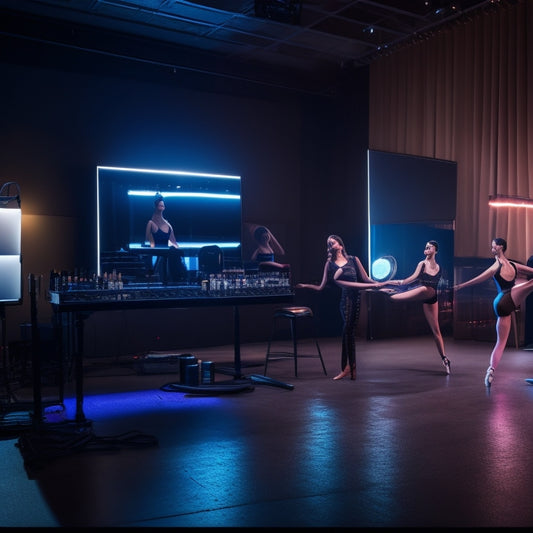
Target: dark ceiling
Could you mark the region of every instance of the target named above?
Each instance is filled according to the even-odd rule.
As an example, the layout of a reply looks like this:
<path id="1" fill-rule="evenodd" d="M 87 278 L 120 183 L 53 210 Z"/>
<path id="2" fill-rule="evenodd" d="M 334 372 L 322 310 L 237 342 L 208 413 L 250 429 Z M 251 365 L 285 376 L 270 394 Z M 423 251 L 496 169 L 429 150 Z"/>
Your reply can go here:
<path id="1" fill-rule="evenodd" d="M 235 78 L 252 83 L 317 94 L 333 94 L 343 74 L 368 64 L 376 57 L 416 38 L 421 38 L 449 24 L 470 16 L 482 9 L 493 9 L 501 0 L 460 0 L 456 1 L 428 0 L 209 0 L 195 1 L 166 0 L 0 0 L 0 34 L 18 42 L 23 40 L 63 47 L 69 47 L 156 64 L 175 70 L 185 70 Z"/>

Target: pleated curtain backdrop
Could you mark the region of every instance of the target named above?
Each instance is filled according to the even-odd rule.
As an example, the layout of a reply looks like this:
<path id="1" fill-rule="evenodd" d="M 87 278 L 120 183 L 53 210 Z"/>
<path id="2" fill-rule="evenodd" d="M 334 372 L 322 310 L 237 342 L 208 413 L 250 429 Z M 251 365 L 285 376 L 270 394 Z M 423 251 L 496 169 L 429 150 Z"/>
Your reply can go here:
<path id="1" fill-rule="evenodd" d="M 524 262 L 533 254 L 533 208 L 495 208 L 488 205 L 489 195 L 498 194 L 533 198 L 533 1 L 489 3 L 487 9 L 465 18 L 458 19 L 454 24 L 376 59 L 370 64 L 369 148 L 378 150 L 457 161 L 457 210 L 455 240 L 455 257 L 490 257 L 490 239 L 500 236 L 508 240 L 508 257 Z M 438 197 L 427 200 L 438 202 Z"/>

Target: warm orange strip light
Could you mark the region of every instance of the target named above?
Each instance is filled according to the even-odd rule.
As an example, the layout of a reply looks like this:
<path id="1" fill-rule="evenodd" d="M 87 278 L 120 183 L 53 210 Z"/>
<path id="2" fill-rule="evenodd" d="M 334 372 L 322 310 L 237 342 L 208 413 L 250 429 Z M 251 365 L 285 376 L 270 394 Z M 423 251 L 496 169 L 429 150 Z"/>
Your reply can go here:
<path id="1" fill-rule="evenodd" d="M 489 206 L 496 207 L 510 207 L 529 208 L 533 208 L 533 200 L 528 198 L 499 195 L 495 196 L 489 196 Z"/>

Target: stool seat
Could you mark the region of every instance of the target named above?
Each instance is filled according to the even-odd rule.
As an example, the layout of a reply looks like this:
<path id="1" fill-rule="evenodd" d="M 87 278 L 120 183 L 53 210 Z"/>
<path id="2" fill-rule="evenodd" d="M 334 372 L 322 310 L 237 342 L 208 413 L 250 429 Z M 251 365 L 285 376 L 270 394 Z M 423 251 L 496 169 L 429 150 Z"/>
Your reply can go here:
<path id="1" fill-rule="evenodd" d="M 316 354 L 300 354 L 298 351 L 298 339 L 296 325 L 297 321 L 301 319 L 314 319 L 313 311 L 310 307 L 302 306 L 288 306 L 274 310 L 271 334 L 269 339 L 265 361 L 264 374 L 266 376 L 269 360 L 273 358 L 292 358 L 294 361 L 294 371 L 296 378 L 298 374 L 298 358 L 319 358 L 325 375 L 327 375 L 327 373 L 320 349 L 319 344 L 315 336 Z M 282 319 L 288 319 L 290 323 L 291 340 L 293 348 L 292 351 L 282 350 L 272 351 L 272 344 L 278 339 L 275 339 L 276 333 L 279 333 L 279 321 Z"/>
<path id="2" fill-rule="evenodd" d="M 312 310 L 308 307 L 282 307 L 284 308 L 277 309 L 274 313 L 274 317 L 278 318 L 282 317 L 287 318 L 314 317 Z"/>

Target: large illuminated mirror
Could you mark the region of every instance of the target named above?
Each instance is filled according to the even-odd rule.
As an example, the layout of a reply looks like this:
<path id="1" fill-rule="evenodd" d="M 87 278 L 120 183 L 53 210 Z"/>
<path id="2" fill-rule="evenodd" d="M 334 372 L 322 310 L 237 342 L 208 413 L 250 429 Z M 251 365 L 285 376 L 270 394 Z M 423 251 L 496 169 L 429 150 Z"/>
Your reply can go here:
<path id="1" fill-rule="evenodd" d="M 99 276 L 104 270 L 102 264 L 111 253 L 143 254 L 148 244 L 145 239 L 146 226 L 154 211 L 154 199 L 157 193 L 163 196 L 165 204 L 164 217 L 171 223 L 188 271 L 194 273 L 198 268 L 198 251 L 205 246 L 219 246 L 223 253 L 225 265 L 232 267 L 241 264 L 241 176 L 174 170 L 156 170 L 99 166 L 97 170 L 97 263 Z"/>

